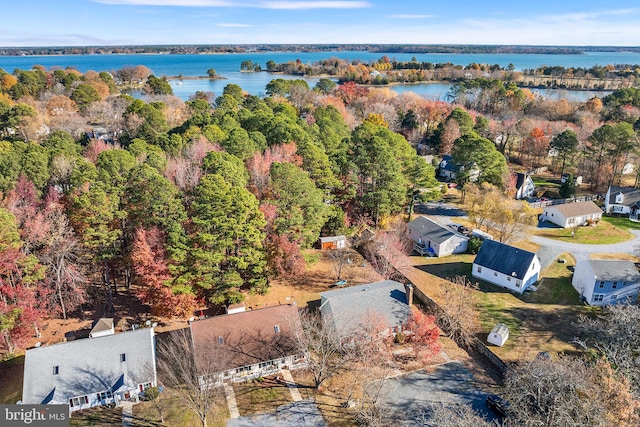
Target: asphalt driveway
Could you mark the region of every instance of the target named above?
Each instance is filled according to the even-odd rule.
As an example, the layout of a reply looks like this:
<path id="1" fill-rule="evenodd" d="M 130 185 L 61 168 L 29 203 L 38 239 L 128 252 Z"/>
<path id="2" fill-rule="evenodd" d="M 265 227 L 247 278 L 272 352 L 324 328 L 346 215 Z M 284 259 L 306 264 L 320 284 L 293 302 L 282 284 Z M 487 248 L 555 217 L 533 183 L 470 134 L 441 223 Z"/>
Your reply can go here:
<path id="1" fill-rule="evenodd" d="M 384 386 L 381 394 L 390 413 L 394 414 L 397 421 L 396 425 L 411 426 L 423 425 L 421 420 L 428 419 L 428 404 L 464 404 L 471 405 L 473 409 L 492 420 L 497 416 L 487 408 L 485 403 L 487 394 L 475 388 L 476 381 L 472 374 L 460 362 L 454 361 L 438 366 L 433 373 L 419 371 L 389 379 Z"/>

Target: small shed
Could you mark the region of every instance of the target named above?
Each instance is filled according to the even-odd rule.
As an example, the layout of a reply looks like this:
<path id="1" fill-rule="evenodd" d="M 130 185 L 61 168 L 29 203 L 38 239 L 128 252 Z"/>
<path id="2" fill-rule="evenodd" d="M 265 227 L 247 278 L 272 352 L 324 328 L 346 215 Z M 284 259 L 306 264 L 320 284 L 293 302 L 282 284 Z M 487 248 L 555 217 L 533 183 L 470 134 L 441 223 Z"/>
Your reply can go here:
<path id="1" fill-rule="evenodd" d="M 488 336 L 487 341 L 491 344 L 501 347 L 505 343 L 509 336 L 509 331 L 507 326 L 503 323 L 498 323 L 492 330 Z"/>
<path id="2" fill-rule="evenodd" d="M 320 237 L 320 250 L 338 249 L 342 249 L 346 247 L 346 238 L 343 234 L 338 236 L 334 236 Z"/>

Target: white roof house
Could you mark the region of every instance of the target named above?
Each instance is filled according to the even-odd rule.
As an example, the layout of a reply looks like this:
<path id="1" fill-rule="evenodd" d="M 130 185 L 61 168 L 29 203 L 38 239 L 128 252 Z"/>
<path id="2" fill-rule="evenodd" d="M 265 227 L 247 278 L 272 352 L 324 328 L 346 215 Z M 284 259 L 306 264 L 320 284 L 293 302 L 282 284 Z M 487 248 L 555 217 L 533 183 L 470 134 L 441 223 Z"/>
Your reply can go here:
<path id="1" fill-rule="evenodd" d="M 569 228 L 583 225 L 589 221 L 600 221 L 603 213 L 602 209 L 596 205 L 593 201 L 578 202 L 555 205 L 545 207 L 541 219 L 545 221 L 551 222 L 564 228 Z"/>
<path id="2" fill-rule="evenodd" d="M 27 350 L 25 356 L 22 402 L 26 404 L 69 404 L 71 411 L 112 403 L 124 400 L 134 399 L 147 388 L 157 384 L 156 372 L 154 328 L 145 328 L 96 338 L 88 338 L 34 348 Z"/>

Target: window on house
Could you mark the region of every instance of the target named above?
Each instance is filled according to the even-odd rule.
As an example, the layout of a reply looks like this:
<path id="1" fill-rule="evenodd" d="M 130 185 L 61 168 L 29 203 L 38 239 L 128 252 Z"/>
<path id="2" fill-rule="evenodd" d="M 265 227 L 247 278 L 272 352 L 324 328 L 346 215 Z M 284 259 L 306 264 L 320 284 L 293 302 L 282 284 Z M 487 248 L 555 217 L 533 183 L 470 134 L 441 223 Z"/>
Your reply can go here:
<path id="1" fill-rule="evenodd" d="M 617 299 L 618 295 L 617 294 L 613 294 L 612 297 L 612 299 Z"/>
<path id="2" fill-rule="evenodd" d="M 279 325 L 275 325 L 274 328 L 274 330 L 276 334 L 280 333 L 280 329 Z"/>
<path id="3" fill-rule="evenodd" d="M 622 285 L 623 287 L 627 286 L 628 283 L 624 281 L 623 280 Z"/>
<path id="4" fill-rule="evenodd" d="M 482 269 L 479 265 L 477 268 L 477 272 L 480 273 L 482 272 Z"/>
<path id="5" fill-rule="evenodd" d="M 594 294 L 593 297 L 593 301 L 596 302 L 602 302 L 604 298 L 604 294 Z"/>
<path id="6" fill-rule="evenodd" d="M 511 277 L 509 276 L 507 276 L 507 281 L 511 282 L 509 281 L 511 281 Z"/>
<path id="7" fill-rule="evenodd" d="M 604 281 L 600 281 L 599 284 L 599 288 L 604 288 L 604 283 L 605 283 Z"/>
<path id="8" fill-rule="evenodd" d="M 224 342 L 224 340 L 222 336 L 219 336 L 218 338 L 218 342 L 219 344 L 223 344 Z"/>
<path id="9" fill-rule="evenodd" d="M 148 383 L 143 383 L 139 384 L 139 390 L 140 392 L 144 392 L 147 389 L 153 386 L 151 382 L 146 382 Z"/>
<path id="10" fill-rule="evenodd" d="M 516 280 L 516 285 L 519 289 L 522 285 L 522 281 L 520 280 Z"/>
<path id="11" fill-rule="evenodd" d="M 613 282 L 612 287 L 612 289 L 616 289 L 618 284 L 617 280 L 616 282 Z"/>
<path id="12" fill-rule="evenodd" d="M 108 391 L 101 392 L 97 394 L 98 396 L 98 400 L 102 401 L 107 400 L 112 398 L 112 393 L 110 390 L 106 390 Z"/>
<path id="13" fill-rule="evenodd" d="M 88 398 L 85 394 L 85 396 L 76 397 L 69 399 L 69 403 L 70 407 L 74 407 L 79 406 L 86 404 L 88 404 Z"/>
<path id="14" fill-rule="evenodd" d="M 494 277 L 497 277 L 498 275 L 498 273 L 496 272 L 494 272 Z"/>
<path id="15" fill-rule="evenodd" d="M 120 360 L 121 362 L 125 362 L 126 360 L 126 355 L 127 354 L 124 353 L 120 354 Z"/>
<path id="16" fill-rule="evenodd" d="M 59 373 L 59 366 L 53 366 L 53 375 L 58 375 Z"/>

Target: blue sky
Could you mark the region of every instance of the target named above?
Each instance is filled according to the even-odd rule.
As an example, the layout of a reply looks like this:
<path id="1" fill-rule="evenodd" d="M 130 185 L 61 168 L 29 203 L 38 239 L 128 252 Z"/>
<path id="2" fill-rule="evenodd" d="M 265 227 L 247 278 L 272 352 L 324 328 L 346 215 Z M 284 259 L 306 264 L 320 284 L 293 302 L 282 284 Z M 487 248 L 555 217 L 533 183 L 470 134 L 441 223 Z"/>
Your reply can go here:
<path id="1" fill-rule="evenodd" d="M 1 7 L 0 46 L 73 46 L 96 45 L 163 44 L 335 43 L 459 44 L 591 45 L 640 46 L 640 1 L 584 0 L 527 1 L 431 0 L 248 0 L 242 1 L 206 0 L 2 0 L 6 7 Z"/>

